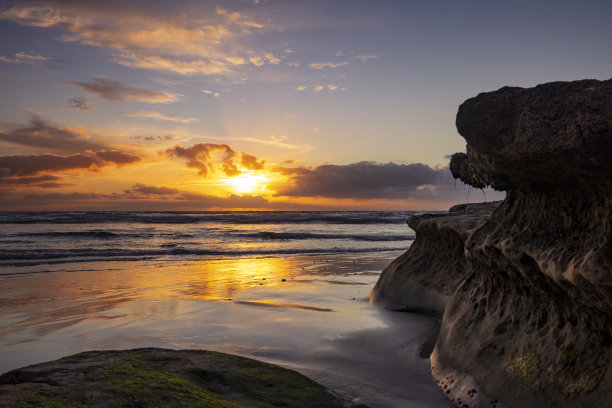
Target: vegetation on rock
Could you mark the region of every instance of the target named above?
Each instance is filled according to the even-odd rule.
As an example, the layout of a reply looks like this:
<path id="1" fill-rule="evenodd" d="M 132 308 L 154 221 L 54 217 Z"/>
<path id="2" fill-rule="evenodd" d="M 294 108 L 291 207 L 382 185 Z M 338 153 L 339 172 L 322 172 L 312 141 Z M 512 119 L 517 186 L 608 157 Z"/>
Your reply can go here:
<path id="1" fill-rule="evenodd" d="M 261 408 L 284 407 L 306 408 L 347 407 L 352 405 L 301 374 L 277 366 L 237 356 L 202 350 L 171 350 L 150 348 L 121 351 L 93 351 L 81 353 L 50 362 L 35 365 L 11 371 L 0 376 L 0 406 L 15 407 L 160 407 Z"/>

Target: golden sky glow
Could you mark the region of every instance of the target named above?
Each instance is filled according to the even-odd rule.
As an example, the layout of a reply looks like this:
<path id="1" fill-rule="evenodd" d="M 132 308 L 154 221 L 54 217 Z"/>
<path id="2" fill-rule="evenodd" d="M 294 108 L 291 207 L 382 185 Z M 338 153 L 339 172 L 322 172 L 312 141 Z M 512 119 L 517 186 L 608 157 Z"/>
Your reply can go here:
<path id="1" fill-rule="evenodd" d="M 234 194 L 262 194 L 266 189 L 269 178 L 260 171 L 258 175 L 251 171 L 236 176 L 225 179 L 222 179 L 222 182 L 229 186 Z"/>
<path id="2" fill-rule="evenodd" d="M 469 6 L 450 3 L 442 11 L 430 4 L 391 0 L 382 2 L 322 1 L 142 1 L 94 0 L 85 2 L 24 0 L 0 5 L 0 83 L 4 98 L 0 98 L 0 210 L 124 209 L 129 210 L 280 209 L 445 209 L 453 203 L 483 199 L 482 194 L 454 184 L 447 167 L 448 155 L 466 148 L 453 122 L 458 105 L 478 93 L 506 85 L 531 86 L 541 82 L 589 78 L 607 79 L 612 62 L 607 39 L 612 36 L 608 4 L 586 7 L 564 2 L 555 5 L 556 13 L 541 5 L 477 1 Z M 503 194 L 486 191 L 486 200 L 502 198 Z"/>

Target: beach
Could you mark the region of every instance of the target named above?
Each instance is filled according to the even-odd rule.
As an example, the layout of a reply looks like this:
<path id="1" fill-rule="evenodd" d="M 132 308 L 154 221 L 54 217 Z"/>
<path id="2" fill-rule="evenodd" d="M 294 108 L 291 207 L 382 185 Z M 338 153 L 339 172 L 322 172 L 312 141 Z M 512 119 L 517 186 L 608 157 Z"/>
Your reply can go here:
<path id="1" fill-rule="evenodd" d="M 429 373 L 428 345 L 437 332 L 439 322 L 421 315 L 386 311 L 369 303 L 368 294 L 386 265 L 403 251 L 395 250 L 376 251 L 376 242 L 355 239 L 355 230 L 366 236 L 376 235 L 383 224 L 365 224 L 365 214 L 353 215 L 344 224 L 334 221 L 344 232 L 359 247 L 364 241 L 369 243 L 366 251 L 337 250 L 333 253 L 211 257 L 190 255 L 158 256 L 152 259 L 124 260 L 56 258 L 36 261 L 6 261 L 0 279 L 3 294 L 0 306 L 0 371 L 5 372 L 22 366 L 51 360 L 82 351 L 155 347 L 178 349 L 205 349 L 243 355 L 297 370 L 341 395 L 371 407 L 449 407 Z M 101 231 L 101 225 L 39 224 L 31 223 L 24 226 L 13 224 L 5 229 L 5 241 L 15 238 L 16 231 L 31 229 L 30 236 L 61 230 L 63 238 L 78 231 Z M 88 247 L 111 245 L 107 238 L 88 238 Z M 280 244 L 312 248 L 317 242 L 297 243 L 295 237 Z M 296 224 L 267 224 L 266 229 L 297 229 Z M 391 229 L 405 230 L 405 237 L 411 237 L 408 226 L 399 223 L 386 225 Z M 321 227 L 321 222 L 300 224 L 311 232 Z M 329 249 L 329 239 L 315 238 L 322 250 Z M 220 227 L 204 223 L 198 228 L 212 230 Z M 136 225 L 122 225 L 122 229 L 138 232 Z M 116 253 L 123 244 L 115 239 L 112 244 Z M 104 231 L 117 233 L 117 225 L 113 231 L 108 225 Z M 381 235 L 382 247 L 390 245 Z M 74 243 L 73 251 L 83 248 Z M 183 225 L 181 235 L 188 227 Z"/>

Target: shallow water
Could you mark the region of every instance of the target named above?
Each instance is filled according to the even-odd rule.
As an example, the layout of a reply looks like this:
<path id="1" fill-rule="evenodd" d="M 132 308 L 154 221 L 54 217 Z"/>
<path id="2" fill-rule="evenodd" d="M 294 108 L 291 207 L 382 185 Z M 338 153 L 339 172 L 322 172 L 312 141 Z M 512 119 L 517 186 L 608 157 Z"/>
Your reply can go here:
<path id="1" fill-rule="evenodd" d="M 369 304 L 367 295 L 382 269 L 397 253 L 381 259 L 374 254 L 359 255 L 307 256 L 288 258 L 248 258 L 166 263 L 157 261 L 90 263 L 87 270 L 79 270 L 78 264 L 64 265 L 64 270 L 46 273 L 6 275 L 0 277 L 3 296 L 0 302 L 0 372 L 90 349 L 120 349 L 141 347 L 200 348 L 236 353 L 279 364 L 302 372 L 339 393 L 373 407 L 449 407 L 448 403 L 438 390 L 429 373 L 429 360 L 419 357 L 420 348 L 437 329 L 437 322 L 423 316 L 385 311 Z"/>
<path id="2" fill-rule="evenodd" d="M 436 321 L 423 316 L 385 311 L 369 304 L 367 295 L 385 266 L 410 246 L 415 234 L 404 223 L 410 212 L 85 212 L 63 213 L 0 213 L 0 372 L 58 358 L 84 350 L 153 347 L 209 349 L 241 354 L 299 370 L 339 393 L 373 407 L 449 407 L 429 373 L 429 360 L 421 357 L 423 346 L 437 329 Z"/>

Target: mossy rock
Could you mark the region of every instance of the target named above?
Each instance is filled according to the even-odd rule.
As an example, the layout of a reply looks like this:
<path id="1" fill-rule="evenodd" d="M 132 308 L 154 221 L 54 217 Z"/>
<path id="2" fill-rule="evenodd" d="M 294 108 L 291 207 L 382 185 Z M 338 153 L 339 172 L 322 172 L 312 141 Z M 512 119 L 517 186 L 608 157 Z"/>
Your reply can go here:
<path id="1" fill-rule="evenodd" d="M 93 351 L 80 353 L 54 361 L 30 366 L 8 372 L 0 376 L 0 406 L 25 407 L 209 407 L 219 408 L 266 407 L 306 408 L 329 407 L 357 407 L 349 402 L 333 394 L 323 387 L 299 373 L 269 364 L 242 357 L 215 352 L 199 350 L 174 350 L 150 348 L 119 351 Z"/>

